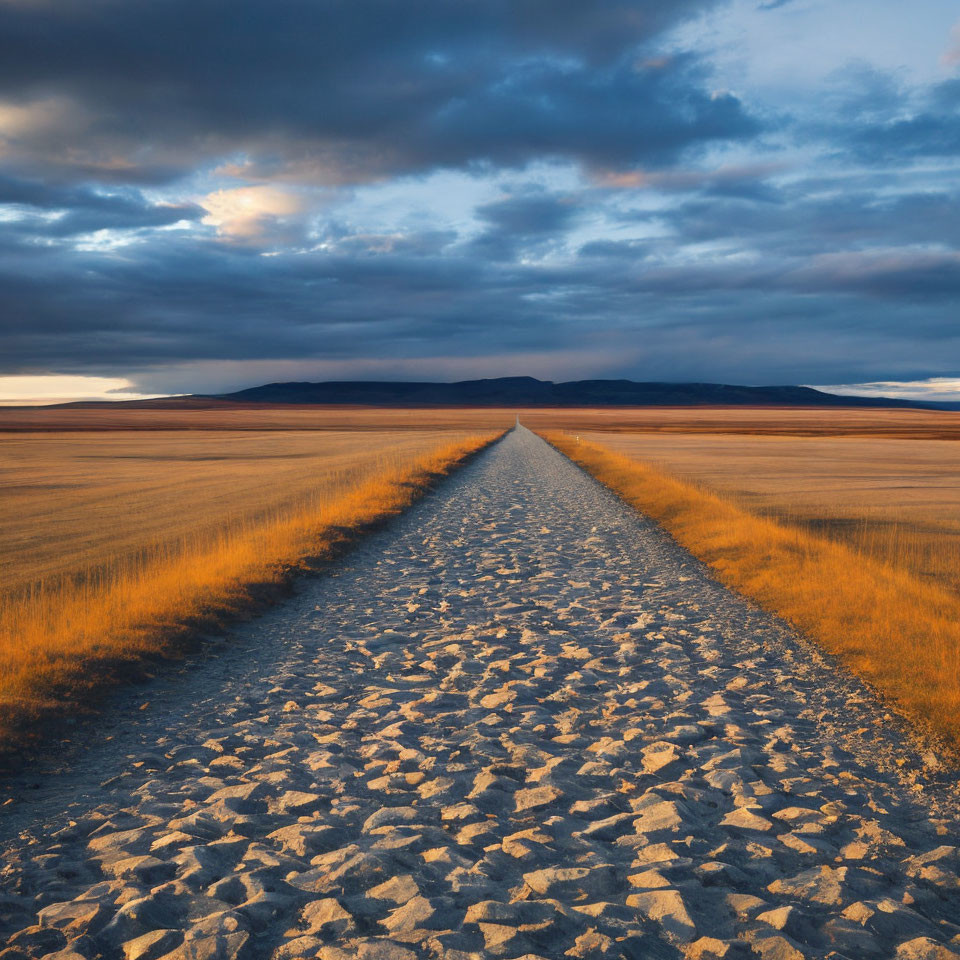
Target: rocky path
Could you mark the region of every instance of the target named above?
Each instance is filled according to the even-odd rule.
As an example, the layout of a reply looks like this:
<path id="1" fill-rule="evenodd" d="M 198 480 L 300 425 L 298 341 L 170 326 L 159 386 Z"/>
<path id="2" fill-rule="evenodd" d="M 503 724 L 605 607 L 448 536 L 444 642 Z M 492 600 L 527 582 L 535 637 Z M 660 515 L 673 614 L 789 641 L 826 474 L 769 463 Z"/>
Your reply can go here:
<path id="1" fill-rule="evenodd" d="M 960 859 L 950 778 L 917 760 L 892 721 L 857 683 L 836 673 L 784 629 L 711 581 L 697 562 L 532 434 L 519 428 L 395 524 L 354 553 L 335 576 L 307 584 L 293 602 L 240 630 L 232 653 L 197 668 L 57 775 L 31 800 L 26 786 L 3 813 L 2 958 L 296 958 L 383 960 L 566 957 L 946 958 L 960 956 Z"/>

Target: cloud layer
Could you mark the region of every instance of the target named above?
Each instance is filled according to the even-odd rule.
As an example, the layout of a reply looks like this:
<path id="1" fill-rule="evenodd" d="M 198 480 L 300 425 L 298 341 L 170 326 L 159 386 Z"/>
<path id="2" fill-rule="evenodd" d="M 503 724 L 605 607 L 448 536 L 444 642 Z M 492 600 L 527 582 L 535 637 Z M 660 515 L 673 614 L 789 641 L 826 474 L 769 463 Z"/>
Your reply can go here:
<path id="1" fill-rule="evenodd" d="M 0 0 L 0 374 L 72 373 L 124 377 L 148 392 L 238 387 L 293 369 L 303 376 L 598 375 L 764 382 L 855 382 L 960 376 L 960 229 L 957 154 L 960 149 L 960 62 L 940 43 L 922 80 L 906 65 L 836 62 L 812 89 L 733 87 L 709 38 L 745 8 L 706 0 L 450 0 L 323 2 L 312 0 L 165 0 L 136 4 L 115 0 Z M 791 17 L 792 5 L 777 3 L 751 16 Z"/>

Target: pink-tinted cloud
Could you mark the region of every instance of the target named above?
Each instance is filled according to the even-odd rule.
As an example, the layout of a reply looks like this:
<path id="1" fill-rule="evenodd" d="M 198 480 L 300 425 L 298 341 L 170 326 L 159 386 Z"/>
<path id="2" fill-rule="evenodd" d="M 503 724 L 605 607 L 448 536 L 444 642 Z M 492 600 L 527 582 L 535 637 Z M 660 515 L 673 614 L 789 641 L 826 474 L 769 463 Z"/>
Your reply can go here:
<path id="1" fill-rule="evenodd" d="M 950 36 L 950 44 L 947 49 L 941 56 L 941 62 L 943 65 L 951 68 L 960 65 L 960 20 L 952 28 Z"/>

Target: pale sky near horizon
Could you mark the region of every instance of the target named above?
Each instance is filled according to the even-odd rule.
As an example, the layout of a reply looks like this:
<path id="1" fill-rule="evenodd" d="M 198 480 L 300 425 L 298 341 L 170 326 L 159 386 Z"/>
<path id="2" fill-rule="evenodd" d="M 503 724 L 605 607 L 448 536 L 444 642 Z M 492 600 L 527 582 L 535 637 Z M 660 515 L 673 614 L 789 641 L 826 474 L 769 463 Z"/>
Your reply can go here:
<path id="1" fill-rule="evenodd" d="M 153 3 L 0 0 L 0 402 L 223 391 L 284 379 L 460 379 L 500 375 L 829 385 L 832 390 L 960 400 L 960 8 L 941 0 L 913 3 L 811 0 L 419 0 L 292 1 L 226 0 L 157 0 Z"/>

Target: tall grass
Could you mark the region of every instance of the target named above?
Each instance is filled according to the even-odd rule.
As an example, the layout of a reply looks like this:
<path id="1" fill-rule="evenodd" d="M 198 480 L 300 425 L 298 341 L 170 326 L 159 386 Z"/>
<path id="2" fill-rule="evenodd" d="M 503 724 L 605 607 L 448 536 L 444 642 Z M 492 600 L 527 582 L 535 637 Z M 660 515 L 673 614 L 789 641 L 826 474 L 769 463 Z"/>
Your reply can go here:
<path id="1" fill-rule="evenodd" d="M 926 582 L 885 560 L 804 529 L 752 513 L 732 501 L 641 462 L 560 433 L 548 433 L 546 439 L 632 505 L 661 524 L 676 540 L 714 569 L 718 579 L 794 625 L 887 698 L 894 707 L 942 737 L 956 749 L 960 746 L 960 596 L 944 586 Z"/>
<path id="2" fill-rule="evenodd" d="M 960 597 L 960 534 L 954 525 L 948 527 L 945 521 L 940 527 L 908 517 L 898 520 L 889 519 L 889 509 L 879 516 L 864 515 L 858 518 L 834 517 L 826 509 L 822 518 L 791 509 L 764 508 L 760 513 L 782 524 L 798 527 L 814 535 L 845 544 L 859 556 L 880 561 L 896 569 L 904 571 L 922 581 L 942 586 Z"/>
<path id="3" fill-rule="evenodd" d="M 365 527 L 395 515 L 416 500 L 437 477 L 444 475 L 495 437 L 491 434 L 470 436 L 416 456 L 387 458 L 366 467 L 364 474 L 335 485 L 327 484 L 314 493 L 256 518 L 245 518 L 168 543 L 144 547 L 138 553 L 69 577 L 50 578 L 16 594 L 0 598 L 0 741 L 23 727 L 23 723 L 46 712 L 79 707 L 90 694 L 137 662 L 166 651 L 192 631 L 214 627 L 256 605 L 265 588 L 276 587 L 311 558 L 328 556 Z"/>

